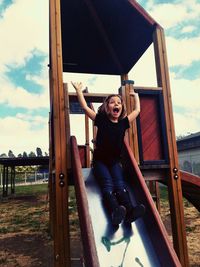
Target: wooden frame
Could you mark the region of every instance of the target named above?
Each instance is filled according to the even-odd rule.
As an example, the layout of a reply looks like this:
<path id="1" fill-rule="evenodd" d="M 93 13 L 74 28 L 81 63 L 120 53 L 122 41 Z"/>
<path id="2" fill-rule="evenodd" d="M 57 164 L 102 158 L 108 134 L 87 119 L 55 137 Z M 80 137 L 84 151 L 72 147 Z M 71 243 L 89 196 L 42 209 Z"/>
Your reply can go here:
<path id="1" fill-rule="evenodd" d="M 69 121 L 66 125 L 65 100 L 62 76 L 63 68 L 62 63 L 62 51 L 60 5 L 60 0 L 50 0 L 50 103 L 51 109 L 50 138 L 51 142 L 50 145 L 51 157 L 50 159 L 51 181 L 53 188 L 51 193 L 55 203 L 52 211 L 53 217 L 54 249 L 54 266 L 61 267 L 70 265 L 69 241 L 68 194 L 67 188 L 68 184 L 67 170 L 70 161 L 67 152 L 67 147 L 69 147 L 69 143 L 66 138 L 69 128 Z M 155 29 L 152 37 L 154 45 L 156 69 L 158 87 L 156 90 L 162 90 L 162 96 L 159 101 L 163 101 L 164 111 L 164 116 L 166 125 L 166 134 L 167 146 L 164 148 L 165 152 L 165 160 L 167 160 L 166 153 L 169 159 L 167 166 L 160 168 L 161 162 L 153 162 L 157 165 L 150 178 L 157 180 L 158 174 L 168 177 L 167 181 L 169 190 L 170 208 L 171 212 L 172 224 L 174 247 L 183 267 L 189 266 L 186 239 L 183 209 L 183 204 L 180 173 L 178 167 L 178 160 L 174 126 L 171 97 L 168 68 L 164 35 L 163 29 L 133 0 L 128 1 L 134 8 L 138 10 L 147 22 L 155 26 Z M 105 41 L 113 59 L 120 69 L 120 63 L 112 49 L 112 43 L 109 42 L 96 13 L 90 1 L 84 1 L 93 15 L 93 18 Z M 147 163 L 142 159 L 138 144 L 138 139 L 139 133 L 135 122 L 129 132 L 129 141 L 137 162 Z M 129 94 L 130 87 L 134 85 L 128 83 L 123 84 L 122 94 L 126 101 L 128 112 L 134 105 L 133 100 L 130 99 Z M 121 81 L 128 80 L 128 74 L 121 73 Z M 95 97 L 86 93 L 85 96 L 91 99 Z M 153 170 L 146 170 L 148 175 Z M 102 100 L 102 94 L 97 98 Z M 165 131 L 164 126 L 162 125 L 163 130 L 162 135 Z M 71 94 L 69 98 L 76 96 Z"/>
<path id="2" fill-rule="evenodd" d="M 66 133 L 68 125 L 66 125 L 65 100 L 63 85 L 62 51 L 61 30 L 60 19 L 60 0 L 50 0 L 50 88 L 51 126 L 51 131 L 50 131 L 52 143 L 50 163 L 52 174 L 51 178 L 54 188 L 55 186 L 54 197 L 55 204 L 53 214 L 54 215 L 53 222 L 54 244 L 54 266 L 59 267 L 70 266 L 69 224 L 68 203 L 68 188 L 67 165 L 67 146 Z"/>
<path id="3" fill-rule="evenodd" d="M 178 156 L 176 142 L 173 115 L 171 98 L 170 85 L 165 43 L 164 32 L 161 27 L 157 26 L 155 29 L 153 38 L 154 42 L 155 61 L 156 65 L 157 80 L 158 86 L 163 87 L 163 97 L 164 103 L 165 115 L 167 134 L 167 141 L 169 148 L 169 162 L 170 166 L 169 171 L 168 185 L 171 215 L 172 226 L 173 236 L 173 241 L 176 252 L 181 262 L 183 267 L 189 266 L 186 236 L 184 219 L 183 204 L 181 182 L 180 173 L 178 169 Z"/>

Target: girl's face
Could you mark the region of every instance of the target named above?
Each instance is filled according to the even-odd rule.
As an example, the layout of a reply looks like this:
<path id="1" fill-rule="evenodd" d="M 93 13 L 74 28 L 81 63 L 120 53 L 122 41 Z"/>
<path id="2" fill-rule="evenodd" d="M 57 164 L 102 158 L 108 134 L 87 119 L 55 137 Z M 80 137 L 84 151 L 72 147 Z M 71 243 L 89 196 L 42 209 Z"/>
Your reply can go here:
<path id="1" fill-rule="evenodd" d="M 116 121 L 118 121 L 119 116 L 120 117 L 122 110 L 122 103 L 121 99 L 117 96 L 112 96 L 109 100 L 108 104 L 107 105 L 107 113 L 111 120 Z"/>

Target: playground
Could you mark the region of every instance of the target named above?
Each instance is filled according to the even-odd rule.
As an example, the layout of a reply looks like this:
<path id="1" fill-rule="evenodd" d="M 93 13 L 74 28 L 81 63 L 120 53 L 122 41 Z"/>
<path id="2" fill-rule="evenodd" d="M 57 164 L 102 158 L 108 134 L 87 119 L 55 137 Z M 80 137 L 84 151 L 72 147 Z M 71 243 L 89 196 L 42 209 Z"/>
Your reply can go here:
<path id="1" fill-rule="evenodd" d="M 49 62 L 50 98 L 49 131 L 49 169 L 48 192 L 40 195 L 22 197 L 23 203 L 30 203 L 42 208 L 35 211 L 39 221 L 29 225 L 32 230 L 26 230 L 25 226 L 19 230 L 31 236 L 25 236 L 23 248 L 28 249 L 27 253 L 18 252 L 27 262 L 31 251 L 35 253 L 32 259 L 32 266 L 47 266 L 62 267 L 71 266 L 102 267 L 119 266 L 130 267 L 134 266 L 157 267 L 161 266 L 180 267 L 199 266 L 199 243 L 197 239 L 199 234 L 200 186 L 200 179 L 193 174 L 184 172 L 179 169 L 170 84 L 164 29 L 134 0 L 92 1 L 88 0 L 68 1 L 50 0 L 50 58 Z M 136 103 L 131 96 L 134 91 L 139 96 L 141 109 L 138 117 L 128 122 L 130 126 L 121 140 L 123 149 L 120 150 L 121 162 L 126 178 L 126 186 L 130 194 L 130 199 L 133 204 L 141 203 L 146 207 L 142 217 L 128 224 L 121 220 L 117 229 L 109 220 L 108 215 L 103 205 L 100 189 L 91 167 L 92 152 L 95 148 L 95 141 L 97 130 L 94 124 L 89 124 L 89 113 L 85 114 L 78 104 L 81 96 L 69 90 L 69 81 L 65 82 L 63 73 L 83 73 L 111 75 L 119 76 L 118 92 L 123 99 L 129 115 L 136 107 Z M 153 47 L 152 54 L 154 61 L 156 86 L 135 85 L 130 72 L 150 46 Z M 8 164 L 3 167 L 3 196 L 9 197 L 4 202 L 5 219 L 8 208 L 6 204 L 15 206 L 21 200 L 14 197 L 15 167 Z M 85 124 L 84 131 L 85 145 L 78 145 L 76 136 L 71 133 L 71 113 L 82 115 Z M 89 88 L 85 88 L 82 96 L 85 100 L 85 107 L 90 109 L 90 115 L 95 113 L 93 104 L 102 104 L 109 93 L 92 93 Z M 33 236 L 35 229 L 42 247 L 24 246 L 25 242 L 30 242 L 37 236 Z M 4 231 L 5 243 L 13 235 L 17 238 L 13 232 L 6 232 L 6 225 Z M 4 251 L 5 261 L 10 258 L 17 259 L 14 247 L 12 257 L 5 257 L 10 252 Z M 8 194 L 9 176 L 12 178 L 11 198 Z M 20 216 L 14 216 L 16 225 L 20 220 Z M 25 216 L 30 213 L 23 207 Z M 107 85 L 102 81 L 102 85 L 107 89 Z M 77 211 L 74 204 L 76 198 Z M 185 201 L 184 196 L 192 205 Z M 82 244 L 82 250 L 77 244 Z M 49 262 L 43 263 L 44 258 Z M 16 243 L 12 241 L 8 246 Z M 47 253 L 48 257 L 43 257 Z"/>

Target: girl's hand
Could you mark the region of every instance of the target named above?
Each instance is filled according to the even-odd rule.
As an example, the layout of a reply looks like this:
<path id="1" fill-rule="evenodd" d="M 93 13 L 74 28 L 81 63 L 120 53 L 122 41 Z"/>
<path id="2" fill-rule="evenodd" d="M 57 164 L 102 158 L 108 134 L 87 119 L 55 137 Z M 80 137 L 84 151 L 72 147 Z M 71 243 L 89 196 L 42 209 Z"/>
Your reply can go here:
<path id="1" fill-rule="evenodd" d="M 130 92 L 130 95 L 136 97 L 138 97 L 138 93 L 135 92 L 133 88 Z"/>
<path id="2" fill-rule="evenodd" d="M 71 82 L 71 83 L 75 89 L 77 93 L 82 92 L 82 87 L 83 87 L 81 82 L 77 83 L 79 82 Z"/>

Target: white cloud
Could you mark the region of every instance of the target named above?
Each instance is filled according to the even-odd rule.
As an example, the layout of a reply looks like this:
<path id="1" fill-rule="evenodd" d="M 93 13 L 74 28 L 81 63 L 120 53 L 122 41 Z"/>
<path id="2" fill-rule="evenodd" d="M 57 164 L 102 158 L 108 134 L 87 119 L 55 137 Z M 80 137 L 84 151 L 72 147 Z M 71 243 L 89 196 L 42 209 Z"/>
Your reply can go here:
<path id="1" fill-rule="evenodd" d="M 107 93 L 109 94 L 113 92 L 117 93 L 121 83 L 120 78 L 120 76 L 106 75 L 102 75 L 84 74 L 68 73 L 64 73 L 64 82 L 68 84 L 68 90 L 71 92 L 76 92 L 71 84 L 71 80 L 72 81 L 82 82 L 83 86 L 83 88 L 88 87 L 89 92 L 100 93 Z"/>
<path id="2" fill-rule="evenodd" d="M 199 132 L 200 128 L 200 125 L 199 120 L 196 119 L 196 115 L 195 118 L 193 115 L 191 118 L 190 114 L 186 114 L 174 113 L 175 128 L 176 136 L 184 135 L 188 135 L 188 133 L 194 133 Z"/>
<path id="3" fill-rule="evenodd" d="M 200 5 L 199 1 L 191 0 L 192 1 L 184 0 L 186 1 L 181 1 L 178 3 L 169 3 L 155 4 L 153 0 L 151 2 L 147 4 L 147 10 L 152 17 L 165 29 L 168 29 L 177 25 L 178 24 L 191 20 L 199 19 L 200 13 Z"/>
<path id="4" fill-rule="evenodd" d="M 200 112 L 199 98 L 200 100 L 200 89 L 199 91 L 200 85 L 200 79 L 192 80 L 181 79 L 177 79 L 175 78 L 175 74 L 171 73 L 171 80 L 172 94 L 173 104 L 179 107 L 183 107 L 189 110 L 195 111 L 199 110 Z"/>
<path id="5" fill-rule="evenodd" d="M 1 51 L 0 56 L 0 103 L 5 103 L 12 107 L 19 107 L 31 109 L 34 109 L 42 107 L 49 107 L 49 91 L 47 62 L 44 63 L 43 71 L 41 72 L 40 76 L 29 76 L 28 79 L 36 82 L 44 88 L 44 92 L 40 94 L 33 94 L 21 87 L 17 87 L 9 81 L 7 77 L 4 74 L 7 65 L 18 66 L 23 66 L 26 60 L 31 57 L 34 50 L 43 52 L 48 54 L 48 26 L 49 22 L 48 17 L 48 0 L 41 1 L 39 0 L 18 0 L 8 7 L 0 20 Z"/>
<path id="6" fill-rule="evenodd" d="M 22 113 L 17 113 L 16 115 L 16 119 L 17 118 L 23 121 L 28 121 L 26 122 L 32 123 L 33 126 L 40 126 L 44 124 L 46 124 L 47 120 L 47 118 L 48 116 L 45 117 L 37 115 L 38 116 L 33 116 L 31 113 L 31 115 L 27 113 L 28 114 Z"/>
<path id="7" fill-rule="evenodd" d="M 190 26 L 186 26 L 182 28 L 181 33 L 191 33 L 197 29 L 197 27 L 192 25 L 188 25 Z"/>
<path id="8" fill-rule="evenodd" d="M 200 55 L 199 51 L 200 45 L 200 37 L 187 38 L 183 39 L 176 39 L 173 37 L 167 37 L 166 40 L 167 51 L 168 57 L 169 66 L 184 65 L 184 66 L 189 65 L 195 60 L 200 60 Z"/>
<path id="9" fill-rule="evenodd" d="M 175 78 L 175 74 L 171 73 L 171 84 L 172 100 L 174 108 L 174 110 L 180 110 L 178 111 L 174 111 L 174 119 L 175 123 L 176 135 L 186 134 L 189 132 L 194 133 L 200 131 L 200 108 L 199 104 L 200 94 L 199 87 L 200 89 L 200 79 L 192 80 L 181 79 L 177 79 Z"/>
<path id="10" fill-rule="evenodd" d="M 153 45 L 151 45 L 148 49 L 136 64 L 130 72 L 129 75 L 129 79 L 134 80 L 136 86 L 157 86 L 156 73 L 155 66 L 154 53 L 153 49 Z"/>
<path id="11" fill-rule="evenodd" d="M 48 108 L 49 106 L 49 96 L 47 88 L 42 94 L 33 94 L 25 90 L 24 88 L 20 87 L 16 87 L 11 83 L 4 77 L 4 79 L 0 77 L 1 86 L 0 87 L 0 104 L 6 104 L 11 107 L 18 107 L 30 109 L 44 108 Z M 44 80 L 43 83 L 45 83 Z"/>
<path id="12" fill-rule="evenodd" d="M 48 26 L 49 22 L 48 17 L 48 0 L 42 0 L 44 1 L 36 0 L 19 0 L 14 2 L 9 8 L 7 8 L 2 19 L 0 19 L 0 25 L 1 47 L 0 60 L 1 64 L 23 64 L 25 59 L 30 53 L 34 48 L 48 53 Z"/>
<path id="13" fill-rule="evenodd" d="M 7 118 L 0 118 L 1 139 L 0 140 L 1 153 L 6 153 L 11 149 L 14 153 L 16 155 L 25 151 L 28 153 L 31 151 L 35 151 L 36 147 L 40 146 L 43 152 L 48 152 L 48 121 L 45 122 L 47 123 L 43 123 L 43 128 L 38 130 L 32 128 L 32 123 L 26 120 L 21 119 L 23 118 L 5 117 Z"/>

